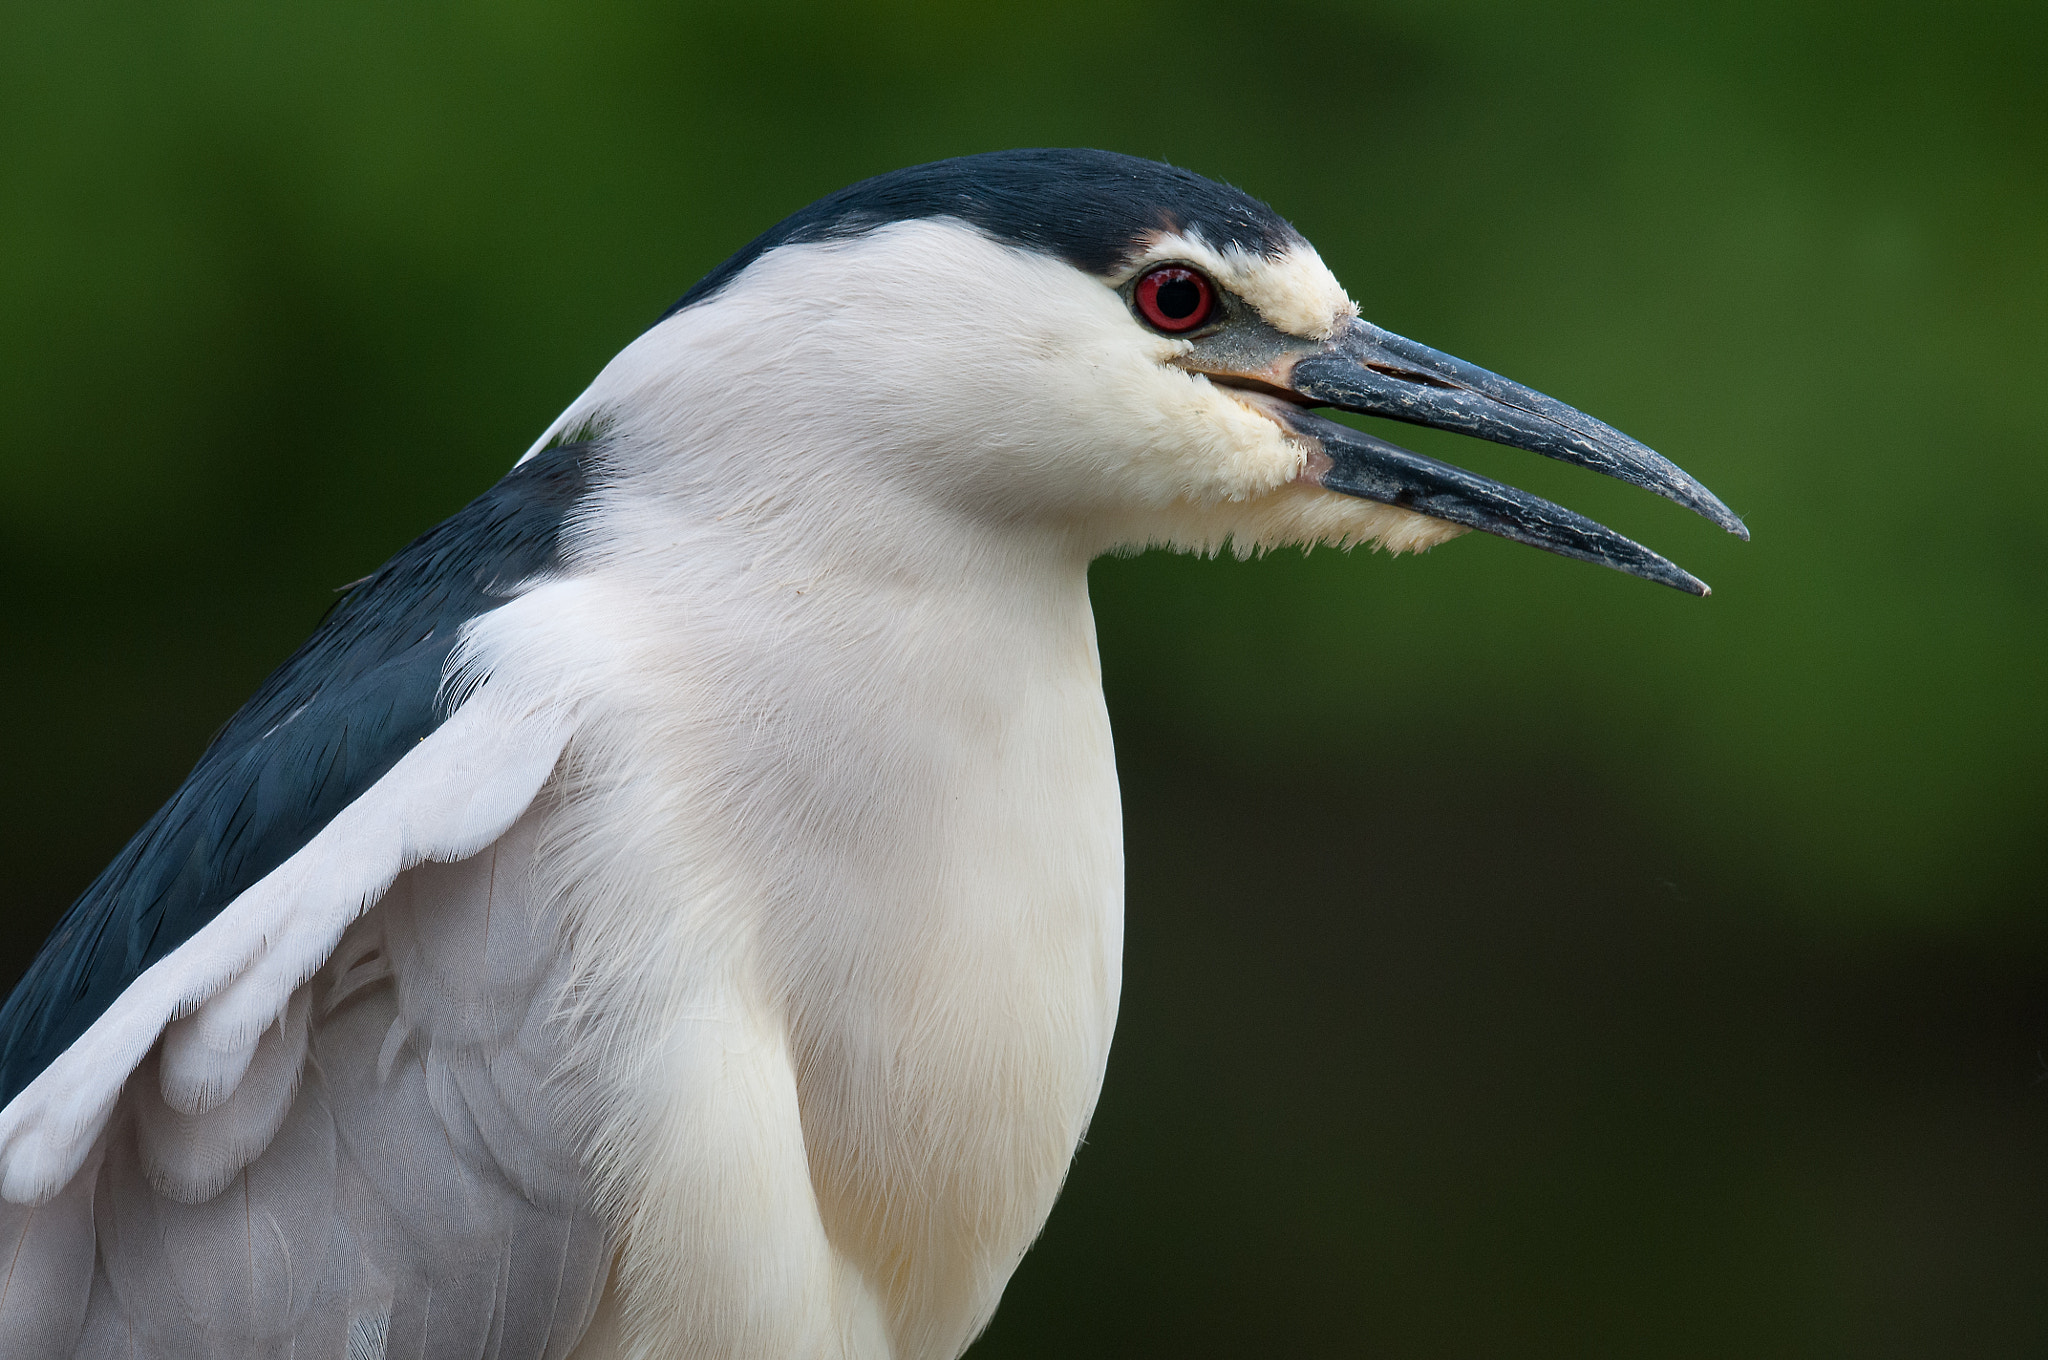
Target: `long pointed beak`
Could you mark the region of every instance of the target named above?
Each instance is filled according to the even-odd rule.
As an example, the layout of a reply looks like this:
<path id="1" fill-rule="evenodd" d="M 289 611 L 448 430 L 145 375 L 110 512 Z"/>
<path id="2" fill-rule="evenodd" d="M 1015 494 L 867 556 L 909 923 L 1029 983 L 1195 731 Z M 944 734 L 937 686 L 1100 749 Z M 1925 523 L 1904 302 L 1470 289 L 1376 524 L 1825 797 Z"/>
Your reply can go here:
<path id="1" fill-rule="evenodd" d="M 1354 319 L 1323 350 L 1304 356 L 1291 370 L 1289 387 L 1313 404 L 1453 431 L 1542 454 L 1648 489 L 1679 503 L 1746 541 L 1749 535 L 1741 520 L 1694 478 L 1640 442 L 1571 407 L 1475 365 Z"/>
<path id="2" fill-rule="evenodd" d="M 1219 336 L 1213 347 L 1200 342 L 1181 363 L 1227 382 L 1238 381 L 1287 399 L 1288 405 L 1275 404 L 1275 414 L 1318 452 L 1309 472 L 1328 490 L 1389 503 L 1579 560 L 1593 562 L 1699 595 L 1708 594 L 1706 585 L 1657 554 L 1582 516 L 1524 492 L 1312 414 L 1304 406 L 1324 406 L 1467 434 L 1584 467 L 1664 495 L 1745 540 L 1750 536 L 1742 521 L 1698 481 L 1643 444 L 1578 410 L 1467 362 L 1355 319 L 1345 323 L 1327 343 L 1311 348 L 1262 327 L 1264 338 Z"/>

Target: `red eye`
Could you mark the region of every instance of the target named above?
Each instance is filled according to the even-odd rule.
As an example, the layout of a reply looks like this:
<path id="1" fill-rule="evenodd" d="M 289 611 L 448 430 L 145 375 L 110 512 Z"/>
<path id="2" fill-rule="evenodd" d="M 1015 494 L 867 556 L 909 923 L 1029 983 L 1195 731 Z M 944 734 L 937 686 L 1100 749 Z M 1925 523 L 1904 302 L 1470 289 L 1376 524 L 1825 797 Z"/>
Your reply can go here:
<path id="1" fill-rule="evenodd" d="M 1150 271 L 1139 279 L 1134 292 L 1137 309 L 1146 322 L 1163 332 L 1178 333 L 1195 329 L 1210 319 L 1215 307 L 1214 288 L 1208 279 L 1197 271 L 1182 266 L 1164 266 Z"/>

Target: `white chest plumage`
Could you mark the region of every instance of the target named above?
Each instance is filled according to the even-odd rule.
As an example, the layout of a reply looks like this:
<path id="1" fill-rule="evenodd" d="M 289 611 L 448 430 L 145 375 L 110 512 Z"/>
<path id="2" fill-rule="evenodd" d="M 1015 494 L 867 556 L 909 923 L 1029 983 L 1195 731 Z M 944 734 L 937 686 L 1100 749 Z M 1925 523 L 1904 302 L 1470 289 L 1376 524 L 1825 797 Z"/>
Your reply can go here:
<path id="1" fill-rule="evenodd" d="M 946 582 L 876 579 L 861 562 L 751 561 L 715 526 L 675 551 L 611 561 L 513 604 L 478 640 L 499 684 L 519 682 L 520 656 L 577 656 L 605 671 L 566 755 L 538 869 L 568 913 L 575 945 L 572 1084 L 589 1116 L 603 1192 L 622 1231 L 614 1309 L 580 1354 L 604 1354 L 613 1334 L 686 1340 L 687 1354 L 953 1356 L 984 1323 L 1021 1254 L 1042 1225 L 1100 1088 L 1116 1011 L 1122 926 L 1121 817 L 1081 555 L 1034 536 Z M 686 572 L 655 590 L 648 573 Z"/>

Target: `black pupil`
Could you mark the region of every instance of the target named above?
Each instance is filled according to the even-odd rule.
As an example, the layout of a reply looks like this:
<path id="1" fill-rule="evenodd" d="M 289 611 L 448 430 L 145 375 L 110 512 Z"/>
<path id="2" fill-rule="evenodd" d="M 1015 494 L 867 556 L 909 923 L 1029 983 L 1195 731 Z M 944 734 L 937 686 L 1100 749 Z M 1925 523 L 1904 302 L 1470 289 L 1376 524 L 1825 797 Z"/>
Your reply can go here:
<path id="1" fill-rule="evenodd" d="M 1202 289 L 1197 281 L 1185 275 L 1179 275 L 1162 281 L 1156 290 L 1155 303 L 1161 315 L 1173 320 L 1187 319 L 1197 311 L 1202 301 Z"/>

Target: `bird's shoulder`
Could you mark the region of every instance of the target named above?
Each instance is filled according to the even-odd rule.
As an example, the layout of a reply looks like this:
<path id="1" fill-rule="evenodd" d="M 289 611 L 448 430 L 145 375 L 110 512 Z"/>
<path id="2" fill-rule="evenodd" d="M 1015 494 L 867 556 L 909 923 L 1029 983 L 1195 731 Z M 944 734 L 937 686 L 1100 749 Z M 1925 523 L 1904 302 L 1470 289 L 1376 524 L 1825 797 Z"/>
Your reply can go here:
<path id="1" fill-rule="evenodd" d="M 184 782 L 65 914 L 0 1012 L 0 1101 L 10 1100 L 86 1030 L 142 972 L 174 951 L 246 889 L 285 862 L 445 721 L 444 675 L 465 623 L 507 602 L 561 562 L 566 527 L 591 482 L 588 445 L 565 444 L 538 453 L 349 590 L 310 637 L 222 727 Z"/>

